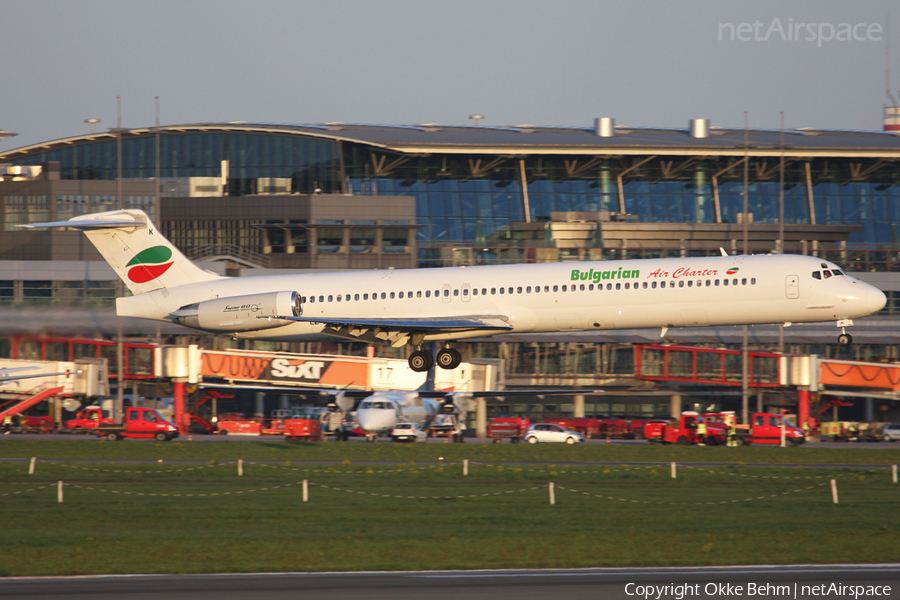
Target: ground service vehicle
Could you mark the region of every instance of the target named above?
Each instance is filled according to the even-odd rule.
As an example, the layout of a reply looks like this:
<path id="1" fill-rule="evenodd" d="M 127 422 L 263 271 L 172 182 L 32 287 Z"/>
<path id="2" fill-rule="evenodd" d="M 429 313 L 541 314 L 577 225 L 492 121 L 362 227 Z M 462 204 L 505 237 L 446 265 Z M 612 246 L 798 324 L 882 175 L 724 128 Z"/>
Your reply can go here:
<path id="1" fill-rule="evenodd" d="M 439 414 L 434 419 L 428 430 L 428 434 L 432 437 L 439 437 L 452 438 L 454 443 L 460 443 L 464 442 L 464 437 L 465 425 L 461 423 L 455 414 Z"/>
<path id="2" fill-rule="evenodd" d="M 654 421 L 649 422 L 645 425 L 644 434 L 649 443 L 656 443 L 669 444 L 676 443 L 682 445 L 702 444 L 711 445 L 725 444 L 727 440 L 727 427 L 720 423 L 707 423 L 703 416 L 693 411 L 686 411 L 681 414 L 680 420 L 674 422 Z"/>
<path id="3" fill-rule="evenodd" d="M 115 421 L 112 417 L 104 416 L 104 412 L 99 406 L 91 405 L 77 412 L 75 418 L 64 421 L 64 427 L 63 432 L 78 433 L 87 433 L 95 429 L 101 425 L 115 425 Z"/>
<path id="4" fill-rule="evenodd" d="M 179 436 L 179 430 L 174 424 L 164 419 L 155 409 L 143 408 L 127 408 L 125 416 L 125 420 L 122 424 L 114 423 L 101 424 L 91 431 L 92 433 L 111 441 L 127 438 L 138 438 L 155 439 L 159 441 L 168 441 Z"/>
<path id="5" fill-rule="evenodd" d="M 392 441 L 398 442 L 402 441 L 407 442 L 415 442 L 425 440 L 428 436 L 426 432 L 422 430 L 418 424 L 414 423 L 397 423 L 391 432 L 390 436 Z"/>
<path id="6" fill-rule="evenodd" d="M 311 419 L 289 418 L 282 421 L 281 425 L 286 441 L 322 441 L 322 435 L 321 424 L 319 420 Z"/>
<path id="7" fill-rule="evenodd" d="M 719 413 L 708 413 L 704 415 L 708 423 L 712 423 L 724 425 L 731 431 L 731 427 L 734 426 L 733 438 L 736 445 L 765 444 L 781 444 L 782 424 L 784 424 L 785 443 L 795 446 L 802 444 L 806 441 L 805 433 L 800 429 L 783 420 L 781 416 L 769 413 L 754 413 L 751 417 L 749 424 L 736 424 L 736 416 L 733 411 Z"/>
<path id="8" fill-rule="evenodd" d="M 504 439 L 508 439 L 513 443 L 518 443 L 531 423 L 528 418 L 518 418 L 504 417 L 492 419 L 487 428 L 487 437 L 492 439 L 492 443 L 499 443 Z"/>
<path id="9" fill-rule="evenodd" d="M 782 425 L 786 443 L 795 446 L 803 444 L 806 440 L 804 432 L 800 429 L 782 420 L 781 416 L 774 414 L 756 413 L 752 415 L 751 425 L 736 425 L 736 433 L 738 441 L 744 445 L 755 444 L 781 444 Z"/>
<path id="10" fill-rule="evenodd" d="M 536 423 L 528 428 L 524 434 L 522 439 L 531 444 L 535 444 L 541 442 L 551 442 L 571 444 L 580 443 L 584 441 L 584 436 L 578 432 L 566 429 L 558 424 L 550 423 Z"/>
<path id="11" fill-rule="evenodd" d="M 820 423 L 820 434 L 822 440 L 849 442 L 876 442 L 886 438 L 884 436 L 884 424 L 880 423 L 837 421 Z"/>

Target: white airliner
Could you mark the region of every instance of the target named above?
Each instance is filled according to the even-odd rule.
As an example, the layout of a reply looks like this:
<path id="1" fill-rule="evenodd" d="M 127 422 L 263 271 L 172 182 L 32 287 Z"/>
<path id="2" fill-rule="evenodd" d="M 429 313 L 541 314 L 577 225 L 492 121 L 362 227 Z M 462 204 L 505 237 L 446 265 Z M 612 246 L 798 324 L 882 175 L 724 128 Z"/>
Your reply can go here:
<path id="1" fill-rule="evenodd" d="M 459 351 L 445 346 L 435 357 L 421 347 L 425 341 L 445 341 L 510 333 L 659 328 L 663 336 L 670 327 L 835 321 L 841 330 L 837 343 L 848 346 L 852 340 L 845 330 L 852 320 L 879 311 L 887 303 L 883 291 L 848 275 L 834 263 L 814 257 L 790 255 L 729 256 L 709 257 L 551 263 L 422 269 L 363 271 L 229 278 L 198 268 L 158 232 L 146 214 L 138 210 L 122 210 L 79 216 L 68 221 L 32 224 L 26 227 L 69 227 L 82 229 L 134 295 L 117 299 L 117 315 L 173 322 L 202 331 L 242 338 L 284 341 L 308 341 L 340 338 L 371 343 L 417 346 L 408 359 L 413 371 L 426 371 L 435 363 L 448 370 L 460 364 Z"/>

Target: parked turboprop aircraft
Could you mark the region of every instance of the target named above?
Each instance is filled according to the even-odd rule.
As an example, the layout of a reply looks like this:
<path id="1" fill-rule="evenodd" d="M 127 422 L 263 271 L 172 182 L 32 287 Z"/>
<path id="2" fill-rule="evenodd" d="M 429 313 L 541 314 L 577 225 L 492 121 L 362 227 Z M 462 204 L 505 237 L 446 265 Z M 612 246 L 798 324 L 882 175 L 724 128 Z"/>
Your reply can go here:
<path id="1" fill-rule="evenodd" d="M 379 391 L 365 397 L 356 408 L 356 419 L 360 428 L 373 438 L 380 434 L 389 433 L 398 422 L 413 422 L 427 428 L 438 414 L 457 414 L 461 420 L 465 420 L 465 414 L 476 407 L 473 401 L 477 398 L 496 397 L 566 395 L 599 393 L 604 390 L 593 389 L 573 390 L 515 390 L 467 392 L 413 391 Z"/>
<path id="2" fill-rule="evenodd" d="M 134 294 L 117 300 L 117 315 L 174 322 L 195 329 L 242 338 L 287 341 L 309 341 L 339 338 L 365 342 L 417 346 L 408 361 L 414 371 L 427 371 L 435 361 L 442 368 L 453 369 L 460 363 L 460 352 L 447 346 L 434 356 L 422 348 L 424 341 L 445 341 L 507 333 L 659 328 L 663 334 L 672 327 L 835 321 L 841 330 L 837 343 L 848 346 L 852 340 L 845 330 L 852 320 L 878 311 L 887 303 L 883 291 L 850 276 L 832 262 L 814 257 L 790 255 L 730 256 L 577 262 L 301 274 L 229 278 L 198 268 L 158 232 L 146 214 L 136 209 L 82 215 L 68 221 L 30 224 L 26 227 L 73 227 L 83 231 Z"/>

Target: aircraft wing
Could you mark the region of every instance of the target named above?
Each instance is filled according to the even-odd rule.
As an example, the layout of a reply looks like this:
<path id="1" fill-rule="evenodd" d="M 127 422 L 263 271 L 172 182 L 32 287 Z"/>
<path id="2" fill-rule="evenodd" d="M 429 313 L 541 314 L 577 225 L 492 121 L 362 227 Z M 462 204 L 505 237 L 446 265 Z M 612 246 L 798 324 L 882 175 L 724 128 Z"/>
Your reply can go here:
<path id="1" fill-rule="evenodd" d="M 396 346 L 403 346 L 410 337 L 423 336 L 441 333 L 471 331 L 507 331 L 513 329 L 504 316 L 490 315 L 474 315 L 469 316 L 414 318 L 374 318 L 352 317 L 342 318 L 275 316 L 270 318 L 293 321 L 324 324 L 326 328 L 324 333 L 355 340 L 389 342 Z"/>

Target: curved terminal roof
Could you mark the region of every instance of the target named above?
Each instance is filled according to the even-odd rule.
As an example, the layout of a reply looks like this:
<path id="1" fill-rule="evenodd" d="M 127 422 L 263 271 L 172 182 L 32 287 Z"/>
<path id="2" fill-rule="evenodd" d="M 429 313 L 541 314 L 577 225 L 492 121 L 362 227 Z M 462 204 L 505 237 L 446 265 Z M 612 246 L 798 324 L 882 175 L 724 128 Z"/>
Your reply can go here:
<path id="1" fill-rule="evenodd" d="M 361 144 L 402 154 L 586 155 L 599 156 L 616 156 L 653 154 L 703 156 L 741 156 L 746 152 L 754 156 L 781 155 L 781 132 L 777 130 L 748 130 L 749 151 L 744 148 L 745 130 L 710 127 L 708 138 L 693 138 L 688 129 L 647 128 L 616 126 L 614 137 L 599 137 L 592 128 L 521 126 L 510 127 L 422 125 L 386 125 L 331 123 L 301 125 L 231 122 L 160 126 L 157 131 L 164 134 L 215 132 L 258 133 L 305 136 Z M 784 131 L 784 155 L 794 157 L 844 157 L 900 159 L 900 135 L 881 132 L 802 129 Z M 0 161 L 18 158 L 34 153 L 94 141 L 113 139 L 118 136 L 118 129 L 104 132 L 44 142 L 0 153 Z M 121 130 L 125 138 L 155 134 L 158 128 L 130 128 Z"/>

